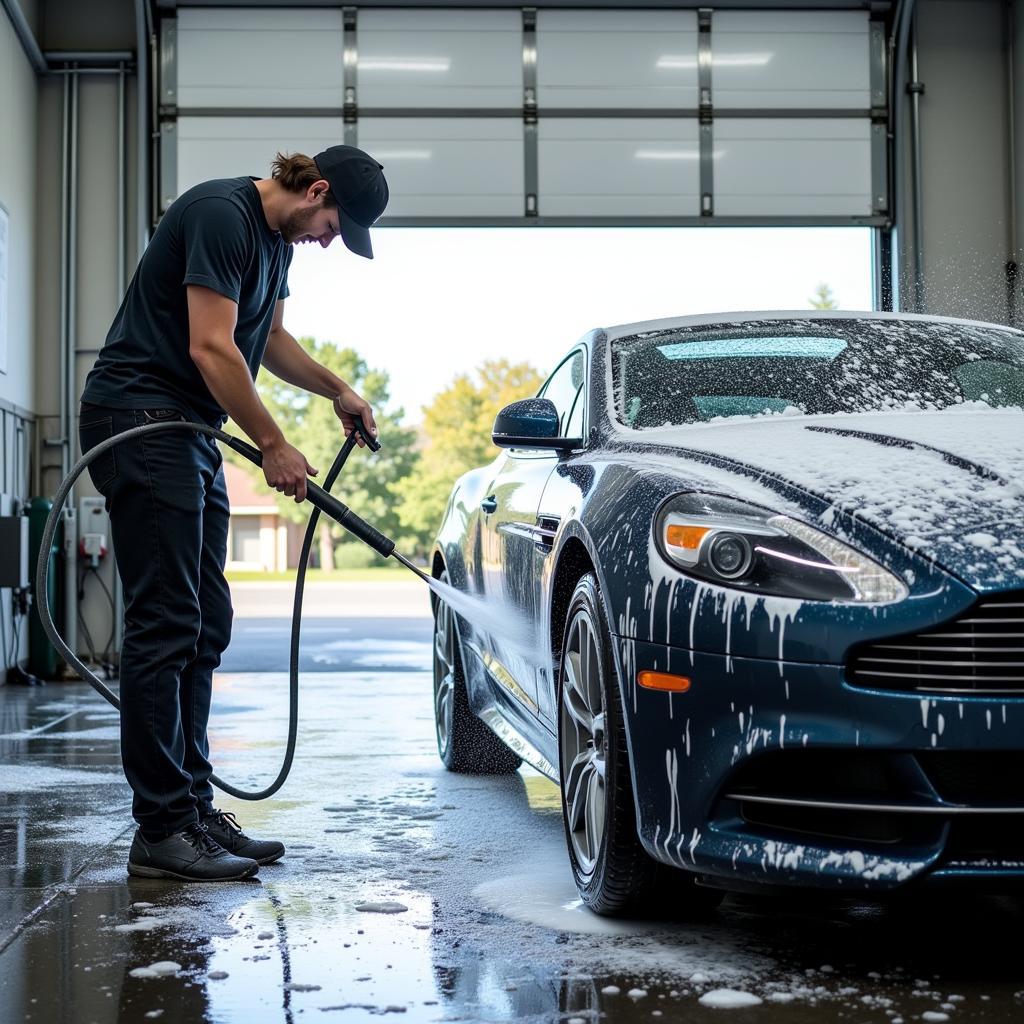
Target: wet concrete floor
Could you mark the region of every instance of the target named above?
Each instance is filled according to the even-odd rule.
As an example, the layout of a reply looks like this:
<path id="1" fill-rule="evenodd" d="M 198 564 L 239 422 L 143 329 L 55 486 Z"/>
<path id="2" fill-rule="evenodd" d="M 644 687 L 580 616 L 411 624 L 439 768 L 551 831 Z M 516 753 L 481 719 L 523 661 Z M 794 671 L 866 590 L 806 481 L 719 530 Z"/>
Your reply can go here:
<path id="1" fill-rule="evenodd" d="M 211 887 L 127 878 L 124 867 L 132 830 L 129 793 L 120 775 L 115 713 L 82 683 L 0 691 L 0 1021 L 79 1022 L 369 1020 L 388 1015 L 404 1021 L 735 1022 L 1024 1021 L 1023 903 L 1013 897 L 923 894 L 880 905 L 789 897 L 730 896 L 718 911 L 696 924 L 674 921 L 606 922 L 581 909 L 568 871 L 556 787 L 527 769 L 507 778 L 474 778 L 445 773 L 436 756 L 430 707 L 430 620 L 413 616 L 336 621 L 318 615 L 308 621 L 298 754 L 291 778 L 277 798 L 257 804 L 224 799 L 250 833 L 281 838 L 290 848 L 285 861 L 261 869 L 259 880 Z M 259 787 L 276 775 L 286 730 L 287 621 L 279 618 L 241 619 L 216 687 L 212 743 L 217 770 L 232 782 Z M 752 997 L 714 996 L 723 989 Z"/>

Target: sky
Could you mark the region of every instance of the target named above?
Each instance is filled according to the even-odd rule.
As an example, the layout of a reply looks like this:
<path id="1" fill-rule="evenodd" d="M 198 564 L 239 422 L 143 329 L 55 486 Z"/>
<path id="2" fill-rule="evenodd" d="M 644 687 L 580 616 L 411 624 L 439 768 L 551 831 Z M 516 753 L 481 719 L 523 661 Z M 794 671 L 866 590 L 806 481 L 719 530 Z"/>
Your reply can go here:
<path id="1" fill-rule="evenodd" d="M 373 230 L 374 261 L 351 254 L 338 239 L 327 250 L 311 245 L 297 245 L 289 277 L 290 295 L 285 307 L 285 326 L 295 336 L 309 335 L 357 350 L 371 366 L 389 372 L 393 406 L 403 406 L 408 424 L 422 421 L 422 408 L 459 373 L 469 373 L 486 358 L 529 362 L 546 375 L 580 336 L 593 328 L 664 317 L 742 310 L 807 309 L 819 283 L 829 284 L 842 310 L 871 309 L 871 230 L 854 228 L 377 228 Z"/>

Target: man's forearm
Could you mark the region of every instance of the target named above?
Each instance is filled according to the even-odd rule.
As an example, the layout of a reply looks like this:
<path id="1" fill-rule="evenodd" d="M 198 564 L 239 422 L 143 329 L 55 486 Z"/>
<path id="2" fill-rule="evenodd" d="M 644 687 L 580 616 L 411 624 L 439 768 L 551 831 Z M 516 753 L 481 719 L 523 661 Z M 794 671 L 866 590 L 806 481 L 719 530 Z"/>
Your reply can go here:
<path id="1" fill-rule="evenodd" d="M 258 396 L 247 365 L 232 341 L 227 344 L 208 343 L 192 347 L 191 355 L 206 385 L 217 402 L 262 451 L 284 440 L 283 435 Z"/>
<path id="2" fill-rule="evenodd" d="M 282 327 L 270 333 L 262 362 L 263 366 L 276 376 L 288 383 L 320 396 L 332 399 L 339 395 L 345 385 L 343 381 L 307 354 L 293 336 Z"/>

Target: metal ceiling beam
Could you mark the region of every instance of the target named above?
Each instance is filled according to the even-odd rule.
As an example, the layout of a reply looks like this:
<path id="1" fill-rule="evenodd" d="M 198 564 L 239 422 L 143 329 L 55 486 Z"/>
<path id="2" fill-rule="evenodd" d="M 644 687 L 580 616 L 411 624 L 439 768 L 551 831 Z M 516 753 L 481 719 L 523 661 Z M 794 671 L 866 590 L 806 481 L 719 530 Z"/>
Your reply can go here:
<path id="1" fill-rule="evenodd" d="M 485 0 L 479 3 L 461 2 L 444 3 L 439 0 L 363 0 L 354 6 L 362 8 L 470 8 L 477 10 L 484 8 L 505 8 L 520 9 L 524 6 L 539 8 L 615 9 L 624 10 L 696 8 L 707 4 L 698 2 L 680 4 L 679 0 L 647 0 L 635 5 L 623 0 L 532 0 L 528 5 L 522 0 Z M 876 0 L 718 0 L 713 5 L 716 10 L 730 9 L 761 10 L 856 10 L 887 11 L 892 3 Z M 275 8 L 302 7 L 338 8 L 344 5 L 338 0 L 302 0 L 298 3 L 281 0 L 156 0 L 156 7 L 160 10 L 201 7 L 237 7 L 242 8 L 271 7 Z"/>

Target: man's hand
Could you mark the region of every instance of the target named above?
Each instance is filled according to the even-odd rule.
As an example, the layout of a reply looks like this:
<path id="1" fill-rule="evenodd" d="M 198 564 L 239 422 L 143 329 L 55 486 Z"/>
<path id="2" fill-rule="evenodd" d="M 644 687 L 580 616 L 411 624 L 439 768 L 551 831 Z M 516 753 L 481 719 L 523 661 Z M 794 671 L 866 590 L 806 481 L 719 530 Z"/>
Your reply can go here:
<path id="1" fill-rule="evenodd" d="M 293 496 L 297 504 L 306 498 L 307 482 L 307 475 L 315 476 L 318 471 L 310 465 L 301 452 L 282 438 L 278 441 L 272 443 L 262 449 L 262 467 L 267 484 L 288 496 Z"/>
<path id="2" fill-rule="evenodd" d="M 358 415 L 362 420 L 364 426 L 374 438 L 377 434 L 377 429 L 370 405 L 347 385 L 342 384 L 342 389 L 333 399 L 334 411 L 342 423 L 346 438 L 351 435 L 355 427 L 354 417 Z M 365 447 L 363 438 L 357 434 L 357 441 L 360 447 Z"/>

